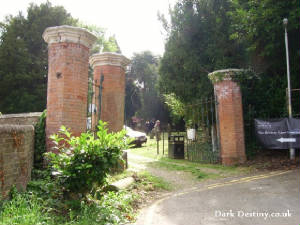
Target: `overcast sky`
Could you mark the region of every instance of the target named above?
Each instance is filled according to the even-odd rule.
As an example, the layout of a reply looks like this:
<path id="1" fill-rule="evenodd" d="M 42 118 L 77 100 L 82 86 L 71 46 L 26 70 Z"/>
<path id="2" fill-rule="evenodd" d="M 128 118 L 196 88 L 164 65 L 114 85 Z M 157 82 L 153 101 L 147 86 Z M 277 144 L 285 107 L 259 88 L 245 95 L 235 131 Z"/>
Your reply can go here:
<path id="1" fill-rule="evenodd" d="M 49 0 L 54 5 L 62 5 L 73 17 L 77 18 L 86 23 L 96 25 L 107 29 L 109 34 L 115 34 L 115 35 L 123 54 L 128 57 L 131 57 L 134 52 L 140 52 L 145 50 L 149 50 L 157 55 L 162 55 L 164 51 L 164 39 L 162 26 L 157 17 L 158 11 L 168 16 L 168 9 L 170 4 L 173 5 L 176 0 Z M 30 2 L 33 2 L 39 4 L 47 0 L 3 0 L 0 5 L 0 21 L 4 20 L 5 16 L 10 14 L 15 15 L 21 10 L 26 16 L 26 10 Z"/>

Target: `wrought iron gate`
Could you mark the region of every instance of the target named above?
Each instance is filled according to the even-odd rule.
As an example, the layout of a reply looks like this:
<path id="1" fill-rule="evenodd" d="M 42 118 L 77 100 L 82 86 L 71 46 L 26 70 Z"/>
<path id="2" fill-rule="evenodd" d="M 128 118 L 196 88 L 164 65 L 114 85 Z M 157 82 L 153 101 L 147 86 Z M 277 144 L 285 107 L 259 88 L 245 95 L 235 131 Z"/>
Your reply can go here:
<path id="1" fill-rule="evenodd" d="M 90 130 L 94 132 L 96 131 L 96 126 L 97 126 L 101 116 L 102 94 L 104 77 L 102 73 L 99 80 L 101 81 L 96 80 L 94 81 L 90 76 L 88 84 L 87 107 L 87 130 Z"/>
<path id="2" fill-rule="evenodd" d="M 191 118 L 189 126 L 194 130 L 188 130 L 189 135 L 186 136 L 186 151 L 187 159 L 194 162 L 215 163 L 220 163 L 220 153 L 219 130 L 219 123 L 217 113 L 217 103 L 214 97 L 210 97 L 196 104 L 188 105 L 187 108 L 188 118 Z"/>

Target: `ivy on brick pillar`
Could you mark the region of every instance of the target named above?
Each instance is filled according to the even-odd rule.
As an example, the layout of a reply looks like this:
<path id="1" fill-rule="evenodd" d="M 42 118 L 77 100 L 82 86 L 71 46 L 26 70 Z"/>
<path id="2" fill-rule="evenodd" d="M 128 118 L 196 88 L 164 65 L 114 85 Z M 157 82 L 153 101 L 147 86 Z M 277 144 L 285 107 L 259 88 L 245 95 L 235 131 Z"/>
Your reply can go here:
<path id="1" fill-rule="evenodd" d="M 99 108 L 101 109 L 100 120 L 107 122 L 109 131 L 114 132 L 119 131 L 123 129 L 124 121 L 125 93 L 125 71 L 126 67 L 131 61 L 121 54 L 115 53 L 106 52 L 104 53 L 95 54 L 90 57 L 90 63 L 94 71 L 94 83 L 97 85 L 94 85 L 94 94 L 93 103 L 96 107 L 96 113 L 93 113 L 92 120 L 92 127 L 95 128 L 98 123 L 99 114 Z M 103 86 L 101 96 L 100 100 L 99 89 L 101 81 L 101 75 L 103 75 Z M 99 107 L 99 102 L 101 102 L 101 107 Z"/>
<path id="2" fill-rule="evenodd" d="M 57 133 L 61 125 L 63 125 L 71 129 L 72 134 L 77 136 L 86 131 L 87 102 L 88 86 L 89 49 L 96 40 L 95 36 L 86 30 L 81 28 L 68 26 L 64 26 L 50 27 L 45 30 L 43 34 L 43 38 L 48 44 L 48 76 L 47 99 L 46 137 L 47 151 L 51 151 L 52 141 L 48 138 L 52 133 Z"/>
<path id="3" fill-rule="evenodd" d="M 220 139 L 221 151 L 221 159 L 223 165 L 232 165 L 242 163 L 246 161 L 245 149 L 244 136 L 243 113 L 242 106 L 242 99 L 241 92 L 239 84 L 235 81 L 236 75 L 243 73 L 243 70 L 235 69 L 227 69 L 225 70 L 219 70 L 209 74 L 208 76 L 214 85 L 214 89 L 215 95 L 217 99 L 217 107 L 219 122 Z"/>

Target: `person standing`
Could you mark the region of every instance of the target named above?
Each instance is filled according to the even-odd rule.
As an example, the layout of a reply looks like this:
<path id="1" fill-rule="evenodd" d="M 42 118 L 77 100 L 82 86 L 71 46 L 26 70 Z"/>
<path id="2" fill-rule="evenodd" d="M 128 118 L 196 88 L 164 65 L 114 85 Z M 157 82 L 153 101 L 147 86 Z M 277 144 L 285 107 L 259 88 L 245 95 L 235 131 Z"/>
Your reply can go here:
<path id="1" fill-rule="evenodd" d="M 155 136 L 157 141 L 160 141 L 161 137 L 161 133 L 160 122 L 158 119 L 155 123 L 154 128 L 153 128 Z"/>
<path id="2" fill-rule="evenodd" d="M 153 130 L 153 132 L 155 135 L 157 143 L 157 154 L 159 154 L 159 142 L 161 138 L 161 135 L 160 122 L 158 119 L 155 123 Z"/>

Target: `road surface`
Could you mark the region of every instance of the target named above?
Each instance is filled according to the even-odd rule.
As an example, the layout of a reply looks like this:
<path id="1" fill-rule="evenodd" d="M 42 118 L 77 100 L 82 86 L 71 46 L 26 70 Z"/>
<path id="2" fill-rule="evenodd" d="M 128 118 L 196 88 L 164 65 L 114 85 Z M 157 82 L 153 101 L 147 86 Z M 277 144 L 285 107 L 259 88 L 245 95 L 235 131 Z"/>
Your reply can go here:
<path id="1" fill-rule="evenodd" d="M 142 211 L 135 225 L 255 225 L 299 225 L 300 219 L 300 172 L 297 168 L 296 170 L 270 172 L 258 175 L 239 178 L 214 184 L 198 186 L 188 190 L 170 194 L 152 204 L 152 205 Z"/>

